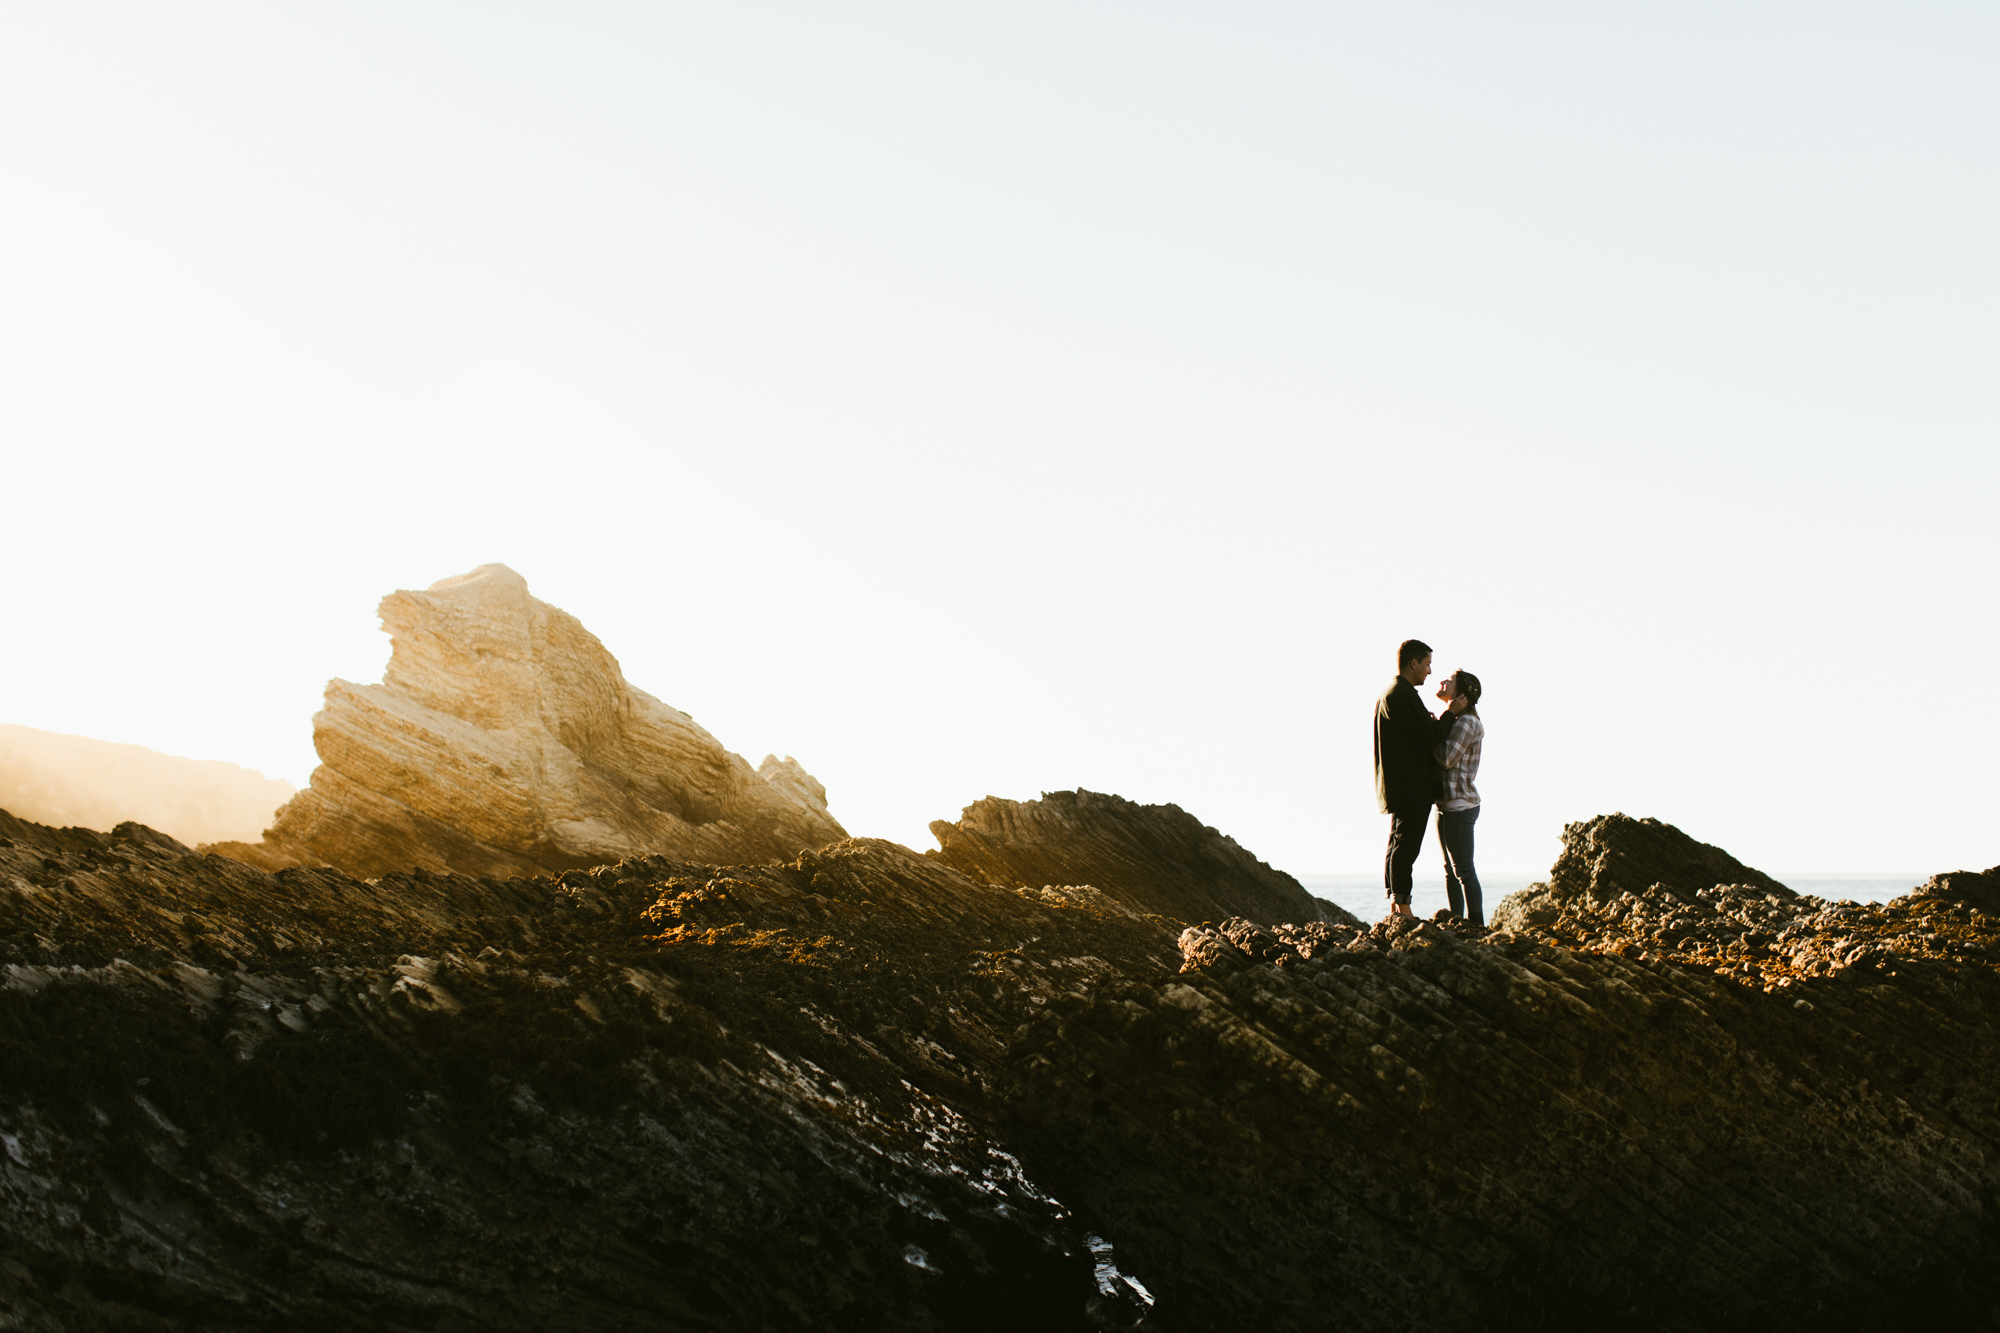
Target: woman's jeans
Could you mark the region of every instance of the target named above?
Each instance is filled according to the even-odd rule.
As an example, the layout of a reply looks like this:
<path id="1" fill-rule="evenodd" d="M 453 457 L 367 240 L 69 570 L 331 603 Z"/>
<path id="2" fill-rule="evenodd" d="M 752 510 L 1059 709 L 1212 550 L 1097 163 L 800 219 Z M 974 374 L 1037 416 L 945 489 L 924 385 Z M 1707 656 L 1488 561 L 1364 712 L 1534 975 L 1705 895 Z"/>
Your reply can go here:
<path id="1" fill-rule="evenodd" d="M 1484 925 L 1481 887 L 1474 865 L 1474 826 L 1479 814 L 1479 806 L 1463 810 L 1439 810 L 1437 817 L 1439 839 L 1443 849 L 1448 902 L 1451 912 L 1476 925 Z"/>

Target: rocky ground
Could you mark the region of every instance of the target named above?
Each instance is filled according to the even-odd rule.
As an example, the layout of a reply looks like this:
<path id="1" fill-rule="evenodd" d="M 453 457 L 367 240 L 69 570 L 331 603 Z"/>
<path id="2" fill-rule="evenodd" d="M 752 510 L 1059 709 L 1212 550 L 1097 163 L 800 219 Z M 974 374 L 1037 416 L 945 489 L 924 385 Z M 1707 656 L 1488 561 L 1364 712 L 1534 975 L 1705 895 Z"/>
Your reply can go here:
<path id="1" fill-rule="evenodd" d="M 1996 1233 L 2000 873 L 1950 875 L 1880 909 L 1803 899 L 1664 825 L 1614 816 L 1571 827 L 1549 883 L 1508 901 L 1487 933 L 1433 922 L 1186 920 L 1131 890 L 993 883 L 883 841 L 847 840 L 777 865 L 719 868 L 654 857 L 537 879 L 256 869 L 127 824 L 110 836 L 0 819 L 0 1327 L 39 1329 L 1487 1328 L 1818 1329 L 2000 1320 Z"/>

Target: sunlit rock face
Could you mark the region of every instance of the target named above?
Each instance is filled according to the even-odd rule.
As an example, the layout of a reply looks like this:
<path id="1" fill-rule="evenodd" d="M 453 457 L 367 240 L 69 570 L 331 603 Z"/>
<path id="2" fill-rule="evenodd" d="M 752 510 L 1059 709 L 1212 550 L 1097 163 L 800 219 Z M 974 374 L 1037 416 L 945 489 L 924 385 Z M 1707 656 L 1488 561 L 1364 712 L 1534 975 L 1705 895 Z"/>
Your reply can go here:
<path id="1" fill-rule="evenodd" d="M 214 849 L 268 869 L 322 864 L 370 877 L 411 867 L 482 874 L 520 874 L 577 868 L 653 852 L 728 863 L 786 857 L 846 836 L 827 808 L 824 788 L 793 760 L 769 757 L 755 770 L 687 716 L 627 683 L 614 656 L 576 618 L 531 596 L 521 575 L 497 563 L 383 600 L 379 614 L 394 643 L 383 683 L 367 686 L 334 679 L 313 725 L 320 762 L 307 788 L 282 808 L 260 845 L 223 844 Z"/>
<path id="2" fill-rule="evenodd" d="M 1262 862 L 1225 835 L 1174 805 L 1140 805 L 1114 795 L 1079 790 L 1043 794 L 1041 800 L 1022 802 L 989 796 L 965 808 L 958 822 L 934 821 L 929 827 L 942 848 L 933 854 L 970 877 L 1005 886 L 1087 884 L 1140 911 L 1196 923 L 1240 916 L 1264 925 L 1325 921 L 1359 924 L 1346 910 L 1308 894 L 1295 878 Z"/>

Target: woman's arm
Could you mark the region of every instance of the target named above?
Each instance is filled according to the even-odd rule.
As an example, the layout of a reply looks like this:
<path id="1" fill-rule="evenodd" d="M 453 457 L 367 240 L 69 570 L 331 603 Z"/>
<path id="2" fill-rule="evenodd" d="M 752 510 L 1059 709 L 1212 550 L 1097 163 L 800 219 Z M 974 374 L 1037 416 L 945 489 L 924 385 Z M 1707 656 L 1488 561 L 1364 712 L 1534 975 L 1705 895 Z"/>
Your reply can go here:
<path id="1" fill-rule="evenodd" d="M 1451 729 L 1447 732 L 1444 739 L 1435 747 L 1434 758 L 1446 768 L 1456 767 L 1463 759 L 1472 739 L 1472 727 L 1462 724 L 1458 716 L 1453 716 Z"/>

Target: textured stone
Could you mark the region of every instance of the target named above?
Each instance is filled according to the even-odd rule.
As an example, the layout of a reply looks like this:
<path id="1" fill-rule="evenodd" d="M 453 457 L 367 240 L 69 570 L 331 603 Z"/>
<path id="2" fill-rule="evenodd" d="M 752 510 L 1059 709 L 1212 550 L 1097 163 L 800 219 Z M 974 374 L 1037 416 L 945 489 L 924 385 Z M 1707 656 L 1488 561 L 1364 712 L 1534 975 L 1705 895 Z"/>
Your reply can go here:
<path id="1" fill-rule="evenodd" d="M 1956 871 L 1940 874 L 1913 890 L 1913 896 L 1938 899 L 1974 908 L 1987 913 L 2000 913 L 2000 866 L 1983 872 Z"/>
<path id="2" fill-rule="evenodd" d="M 842 841 L 784 865 L 715 868 L 655 857 L 527 880 L 404 871 L 364 883 L 329 868 L 265 872 L 127 824 L 110 836 L 30 825 L 0 815 L 0 1326 L 24 1329 L 975 1329 L 1132 1327 L 1146 1304 L 1115 1272 L 1114 1250 L 1034 1181 L 993 1122 L 1010 1036 L 1036 1011 L 1108 977 L 1168 975 L 1178 959 L 1167 930 L 1093 890 L 998 890 L 886 841 Z"/>
<path id="3" fill-rule="evenodd" d="M 522 880 L 410 871 L 365 884 L 332 869 L 258 870 L 127 824 L 109 836 L 0 819 L 0 1315 L 18 1329 L 1053 1329 L 1826 1330 L 1994 1326 L 1999 1313 L 2000 921 L 1970 899 L 1999 873 L 1953 874 L 1886 906 L 1830 903 L 1747 882 L 1666 889 L 1682 862 L 1663 824 L 1573 825 L 1565 854 L 1616 852 L 1634 889 L 1565 895 L 1554 928 L 1506 931 L 1401 917 L 1359 928 L 1235 919 L 1186 929 L 1090 886 L 1000 887 L 879 840 L 843 841 L 777 865 L 714 867 L 658 857 Z"/>
<path id="4" fill-rule="evenodd" d="M 1143 912 L 1195 923 L 1219 922 L 1236 915 L 1260 924 L 1325 921 L 1359 925 L 1344 909 L 1308 894 L 1294 877 L 1276 870 L 1176 805 L 1140 805 L 1117 796 L 1079 790 L 1043 794 L 1039 801 L 1021 802 L 989 796 L 966 808 L 958 822 L 934 821 L 930 826 L 942 849 L 932 854 L 970 876 L 998 885 L 1089 884 Z"/>
<path id="5" fill-rule="evenodd" d="M 1721 884 L 1740 884 L 1783 897 L 1791 895 L 1791 890 L 1761 872 L 1746 867 L 1722 849 L 1695 840 L 1674 827 L 1654 819 L 1636 819 L 1620 813 L 1566 826 L 1562 849 L 1546 882 L 1533 884 L 1504 900 L 1491 913 L 1490 922 L 1496 929 L 1552 922 L 1564 904 L 1583 898 L 1606 899 L 1656 886 L 1668 896 L 1688 902 L 1696 891 Z"/>
<path id="6" fill-rule="evenodd" d="M 1043 1137 L 1026 1159 L 1074 1206 L 1091 1212 L 1158 1296 L 1161 1327 L 1524 1329 L 1591 1326 L 1667 1330 L 1993 1326 L 2000 1314 L 1993 1199 L 2000 1166 L 2000 919 L 1974 904 L 2000 874 L 1955 872 L 1890 905 L 1862 906 L 1801 897 L 1657 821 L 1611 817 L 1570 826 L 1551 884 L 1552 927 L 1492 932 L 1454 920 L 1387 919 L 1303 963 L 1259 967 L 1218 929 L 1183 933 L 1183 973 L 1171 982 L 1109 983 L 1038 1018 L 1015 1043 L 1012 1114 Z"/>
<path id="7" fill-rule="evenodd" d="M 379 610 L 393 650 L 382 684 L 362 686 L 335 679 L 314 722 L 314 743 L 322 762 L 306 788 L 281 809 L 260 845 L 218 844 L 215 850 L 267 869 L 323 864 L 368 877 L 414 868 L 505 875 L 580 868 L 649 853 L 711 861 L 783 860 L 846 836 L 827 808 L 824 788 L 793 759 L 770 757 L 755 771 L 684 713 L 627 684 L 615 658 L 574 617 L 531 596 L 521 576 L 498 564 L 385 598 Z"/>

